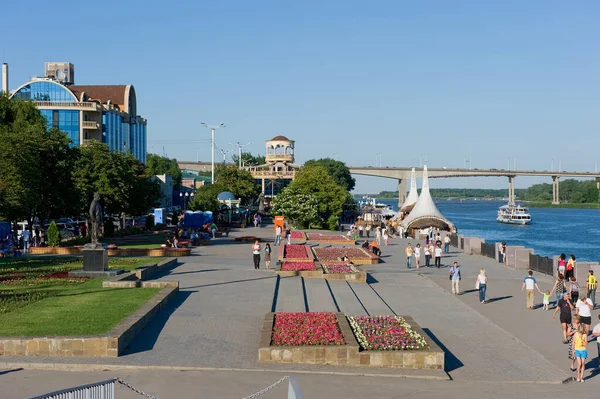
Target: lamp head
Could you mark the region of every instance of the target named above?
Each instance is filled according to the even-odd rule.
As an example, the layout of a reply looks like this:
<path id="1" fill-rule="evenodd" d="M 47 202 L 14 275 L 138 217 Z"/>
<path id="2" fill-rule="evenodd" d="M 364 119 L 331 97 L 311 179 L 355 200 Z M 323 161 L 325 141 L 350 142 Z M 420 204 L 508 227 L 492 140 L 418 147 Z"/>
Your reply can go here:
<path id="1" fill-rule="evenodd" d="M 223 123 L 222 123 L 218 126 L 221 127 L 225 127 L 227 126 Z"/>
<path id="2" fill-rule="evenodd" d="M 207 124 L 205 122 L 201 122 L 201 125 L 205 126 L 206 128 L 207 126 Z"/>

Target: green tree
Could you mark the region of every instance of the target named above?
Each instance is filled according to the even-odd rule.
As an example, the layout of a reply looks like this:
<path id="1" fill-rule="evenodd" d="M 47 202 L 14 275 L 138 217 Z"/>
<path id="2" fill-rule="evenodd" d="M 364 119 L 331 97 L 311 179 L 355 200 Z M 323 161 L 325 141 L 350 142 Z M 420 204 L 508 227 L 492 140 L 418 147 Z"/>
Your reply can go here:
<path id="1" fill-rule="evenodd" d="M 343 187 L 348 191 L 352 191 L 355 186 L 355 180 L 352 176 L 350 172 L 348 167 L 343 162 L 339 161 L 329 158 L 323 158 L 316 160 L 310 160 L 305 163 L 305 166 L 320 165 L 326 168 L 329 174 L 337 184 Z"/>
<path id="2" fill-rule="evenodd" d="M 256 165 L 262 165 L 266 163 L 265 156 L 257 155 L 255 156 L 248 152 L 244 152 L 242 151 L 241 157 L 243 166 Z M 235 165 L 239 165 L 239 161 L 238 154 L 234 154 L 233 156 L 232 154 L 232 160 Z"/>
<path id="3" fill-rule="evenodd" d="M 220 164 L 215 166 L 215 179 L 219 186 L 223 187 L 225 191 L 231 191 L 237 198 L 241 198 L 243 204 L 258 198 L 260 192 L 260 188 L 251 174 L 251 173 L 245 170 L 241 170 L 234 166 Z"/>
<path id="4" fill-rule="evenodd" d="M 227 189 L 218 182 L 214 184 L 208 184 L 201 187 L 196 191 L 193 199 L 189 205 L 188 208 L 193 211 L 210 211 L 216 215 L 219 211 L 219 203 L 217 199 L 218 194 Z"/>
<path id="5" fill-rule="evenodd" d="M 59 229 L 54 221 L 53 220 L 48 228 L 47 234 L 48 238 L 48 245 L 52 247 L 56 247 L 60 245 L 60 241 L 61 241 Z"/>
<path id="6" fill-rule="evenodd" d="M 318 212 L 318 202 L 314 195 L 304 192 L 298 187 L 290 185 L 282 190 L 274 199 L 271 214 L 276 215 L 281 215 L 292 222 L 293 225 L 302 228 L 307 228 L 313 225 L 320 223 Z"/>
<path id="7" fill-rule="evenodd" d="M 179 167 L 176 159 L 172 159 L 154 154 L 149 153 L 147 156 L 146 163 L 147 168 L 150 175 L 158 175 L 167 174 L 171 176 L 173 180 L 174 189 L 179 190 L 181 186 L 182 182 L 182 172 Z"/>

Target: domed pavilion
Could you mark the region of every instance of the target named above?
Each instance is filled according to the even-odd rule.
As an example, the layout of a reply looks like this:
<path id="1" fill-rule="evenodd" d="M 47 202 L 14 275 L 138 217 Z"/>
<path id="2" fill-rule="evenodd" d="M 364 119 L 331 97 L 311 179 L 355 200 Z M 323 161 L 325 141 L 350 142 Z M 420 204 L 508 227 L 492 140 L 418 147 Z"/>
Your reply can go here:
<path id="1" fill-rule="evenodd" d="M 266 141 L 265 164 L 249 167 L 249 170 L 253 176 L 261 185 L 264 196 L 270 198 L 275 196 L 292 181 L 299 166 L 294 164 L 294 147 L 295 141 L 291 140 L 284 136 L 279 135 L 271 139 Z"/>

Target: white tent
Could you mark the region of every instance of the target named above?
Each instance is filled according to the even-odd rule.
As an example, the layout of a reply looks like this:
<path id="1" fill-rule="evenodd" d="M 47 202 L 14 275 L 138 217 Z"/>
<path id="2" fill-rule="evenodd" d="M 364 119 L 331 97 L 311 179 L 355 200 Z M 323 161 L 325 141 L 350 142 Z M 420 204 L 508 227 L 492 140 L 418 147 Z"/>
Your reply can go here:
<path id="1" fill-rule="evenodd" d="M 401 212 L 405 213 L 409 213 L 417 202 L 419 197 L 417 190 L 416 177 L 415 168 L 412 168 L 411 172 L 411 176 L 410 187 L 409 193 L 405 201 L 400 209 Z"/>
<path id="2" fill-rule="evenodd" d="M 401 222 L 402 226 L 405 230 L 416 229 L 421 229 L 433 226 L 442 229 L 440 230 L 454 231 L 454 225 L 448 220 L 444 216 L 437 208 L 431 196 L 429 188 L 427 169 L 427 166 L 424 166 L 423 173 L 422 190 L 418 200 L 407 217 Z"/>

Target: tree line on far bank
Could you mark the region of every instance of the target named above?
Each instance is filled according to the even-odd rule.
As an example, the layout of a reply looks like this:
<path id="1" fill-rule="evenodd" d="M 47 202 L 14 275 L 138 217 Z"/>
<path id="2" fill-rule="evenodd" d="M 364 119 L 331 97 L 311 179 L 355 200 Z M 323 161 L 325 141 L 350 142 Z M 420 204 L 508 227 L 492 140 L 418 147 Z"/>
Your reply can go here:
<path id="1" fill-rule="evenodd" d="M 600 202 L 600 193 L 596 186 L 596 180 L 586 180 L 567 179 L 559 181 L 559 194 L 561 202 L 576 204 L 595 204 Z M 450 199 L 455 198 L 466 199 L 479 198 L 501 199 L 508 197 L 508 189 L 430 189 L 432 197 L 438 199 Z M 548 203 L 552 201 L 552 184 L 546 183 L 541 184 L 536 184 L 526 189 L 515 189 L 515 195 L 520 200 L 544 203 Z M 398 191 L 383 191 L 375 196 L 379 199 L 387 199 L 398 198 Z"/>

